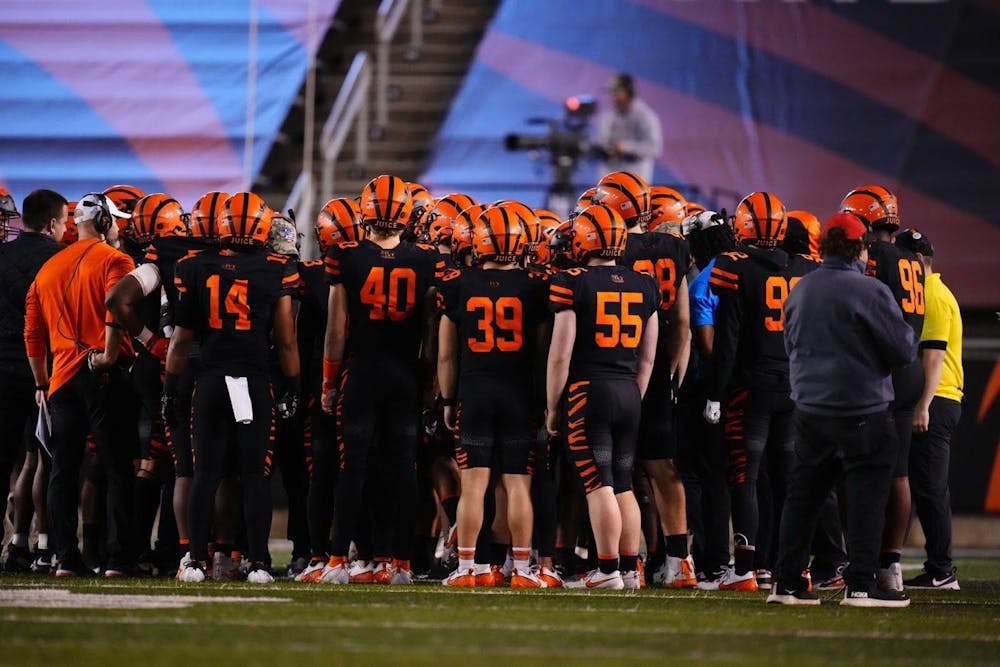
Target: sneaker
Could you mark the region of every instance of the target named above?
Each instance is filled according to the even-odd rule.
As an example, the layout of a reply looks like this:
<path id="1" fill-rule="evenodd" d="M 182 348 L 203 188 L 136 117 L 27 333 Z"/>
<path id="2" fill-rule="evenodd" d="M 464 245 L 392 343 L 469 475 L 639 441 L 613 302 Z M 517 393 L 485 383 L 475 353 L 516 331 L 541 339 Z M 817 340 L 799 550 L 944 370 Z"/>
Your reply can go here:
<path id="1" fill-rule="evenodd" d="M 319 582 L 322 583 L 340 585 L 349 583 L 349 568 L 345 559 L 331 556 L 320 577 Z"/>
<path id="2" fill-rule="evenodd" d="M 692 556 L 689 555 L 685 558 L 667 557 L 664 566 L 664 575 L 661 581 L 662 587 L 679 589 L 686 588 L 697 588 L 698 581 L 694 573 L 694 565 Z"/>
<path id="3" fill-rule="evenodd" d="M 3 571 L 9 573 L 29 573 L 32 569 L 33 560 L 30 550 L 26 547 L 17 547 L 10 545 L 8 552 L 7 557 L 3 564 Z"/>
<path id="4" fill-rule="evenodd" d="M 394 565 L 391 570 L 391 574 L 390 585 L 411 585 L 413 582 L 413 578 L 412 571 L 397 565 Z"/>
<path id="5" fill-rule="evenodd" d="M 843 589 L 846 585 L 843 575 L 845 569 L 847 565 L 846 563 L 839 563 L 831 576 L 824 578 L 817 577 L 819 584 L 815 586 L 817 590 L 838 590 Z"/>
<path id="6" fill-rule="evenodd" d="M 463 588 L 472 588 L 476 587 L 476 577 L 474 568 L 468 568 L 464 571 L 457 569 L 442 581 L 442 585 L 450 587 Z"/>
<path id="7" fill-rule="evenodd" d="M 55 567 L 55 577 L 64 578 L 86 576 L 90 576 L 92 572 L 77 555 L 77 558 L 71 557 L 63 561 L 58 561 Z"/>
<path id="8" fill-rule="evenodd" d="M 903 582 L 904 588 L 919 589 L 942 590 L 960 590 L 960 586 L 957 577 L 957 572 L 956 568 L 952 568 L 951 572 L 941 577 L 936 576 L 926 571 L 921 572 L 919 575 Z"/>
<path id="9" fill-rule="evenodd" d="M 110 566 L 104 570 L 103 576 L 106 578 L 123 578 L 129 576 L 129 573 L 123 568 L 116 566 Z"/>
<path id="10" fill-rule="evenodd" d="M 202 564 L 197 562 L 191 562 L 178 572 L 177 580 L 186 583 L 199 583 L 204 581 L 206 577 L 205 570 Z"/>
<path id="11" fill-rule="evenodd" d="M 312 561 L 308 558 L 300 556 L 300 557 L 294 559 L 287 565 L 286 576 L 293 579 L 303 572 L 305 569 Z"/>
<path id="12" fill-rule="evenodd" d="M 348 570 L 349 578 L 349 583 L 373 583 L 375 570 L 371 561 L 363 560 L 355 560 L 350 566 Z"/>
<path id="13" fill-rule="evenodd" d="M 625 586 L 620 572 L 617 570 L 609 574 L 604 574 L 598 569 L 594 569 L 576 579 L 565 582 L 565 587 L 575 589 L 603 589 L 622 590 Z"/>
<path id="14" fill-rule="evenodd" d="M 30 568 L 32 573 L 41 574 L 47 574 L 51 572 L 55 565 L 55 556 L 53 552 L 47 549 L 36 549 L 34 561 L 31 564 Z"/>
<path id="15" fill-rule="evenodd" d="M 296 582 L 309 583 L 319 583 L 327 563 L 327 558 L 312 558 L 305 568 L 293 578 Z"/>
<path id="16" fill-rule="evenodd" d="M 898 561 L 890 564 L 889 568 L 879 568 L 876 573 L 876 584 L 878 588 L 888 591 L 902 591 L 904 586 L 902 576 L 901 565 Z"/>
<path id="17" fill-rule="evenodd" d="M 535 573 L 531 571 L 522 572 L 513 567 L 512 571 L 510 584 L 511 588 L 525 589 L 542 588 L 547 588 L 546 583 Z"/>
<path id="18" fill-rule="evenodd" d="M 874 587 L 870 590 L 858 589 L 852 589 L 848 587 L 845 591 L 845 597 L 840 601 L 841 606 L 899 608 L 909 606 L 910 600 L 905 594 L 899 591 L 885 591 Z"/>
<path id="19" fill-rule="evenodd" d="M 621 576 L 623 583 L 623 590 L 640 590 L 642 582 L 642 577 L 638 570 L 624 571 L 621 572 Z"/>
<path id="20" fill-rule="evenodd" d="M 537 570 L 535 573 L 538 578 L 545 582 L 547 588 L 560 588 L 564 586 L 564 581 L 557 571 L 551 568 L 545 567 L 538 568 L 536 565 Z"/>
<path id="21" fill-rule="evenodd" d="M 697 583 L 698 590 L 715 591 L 719 590 L 721 584 L 727 573 L 727 569 L 723 569 L 702 576 Z"/>
<path id="22" fill-rule="evenodd" d="M 253 583 L 260 584 L 273 583 L 274 579 L 270 572 L 268 567 L 265 563 L 259 562 L 254 562 L 250 564 L 248 573 L 246 579 L 247 583 Z"/>
<path id="23" fill-rule="evenodd" d="M 770 593 L 766 599 L 766 603 L 771 604 L 810 606 L 820 605 L 820 600 L 817 594 L 807 589 L 797 589 L 784 585 L 779 582 L 774 582 Z"/>
<path id="24" fill-rule="evenodd" d="M 736 573 L 734 568 L 729 568 L 719 584 L 718 590 L 729 591 L 756 592 L 758 589 L 754 571 L 750 571 L 741 575 Z"/>
<path id="25" fill-rule="evenodd" d="M 390 585 L 392 576 L 391 566 L 389 561 L 375 561 L 373 572 L 373 581 L 375 584 L 386 585 Z"/>
<path id="26" fill-rule="evenodd" d="M 760 569 L 756 571 L 755 577 L 757 584 L 758 590 L 771 590 L 773 579 L 772 573 L 768 570 L 764 569 Z"/>
<path id="27" fill-rule="evenodd" d="M 212 578 L 217 581 L 229 581 L 237 578 L 238 564 L 227 554 L 217 551 L 213 554 L 212 573 Z"/>

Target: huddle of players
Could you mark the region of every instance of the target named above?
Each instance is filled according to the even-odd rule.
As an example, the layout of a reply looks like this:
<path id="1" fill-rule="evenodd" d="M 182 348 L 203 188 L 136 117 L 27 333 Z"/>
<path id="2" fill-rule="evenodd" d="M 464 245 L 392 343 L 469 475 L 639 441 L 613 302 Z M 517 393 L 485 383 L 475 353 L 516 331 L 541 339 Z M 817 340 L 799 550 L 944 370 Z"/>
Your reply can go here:
<path id="1" fill-rule="evenodd" d="M 424 188 L 387 175 L 372 180 L 358 199 L 332 199 L 319 215 L 316 230 L 324 262 L 294 262 L 294 228 L 251 193 L 207 193 L 188 215 L 167 195 L 116 194 L 132 216 L 124 236 L 143 264 L 109 296 L 109 309 L 156 363 L 134 366 L 149 414 L 160 415 L 175 474 L 173 505 L 183 556 L 177 577 L 200 582 L 209 568 L 209 533 L 227 532 L 212 509 L 217 487 L 225 478 L 240 478 L 250 581 L 269 582 L 270 474 L 275 428 L 294 417 L 304 388 L 303 438 L 308 440 L 310 561 L 298 581 L 409 583 L 420 495 L 417 470 L 434 457 L 448 476 L 456 462 L 462 478 L 457 508 L 438 486 L 437 495 L 449 523 L 458 566 L 443 582 L 449 586 L 551 587 L 565 584 L 555 563 L 557 526 L 562 549 L 575 543 L 583 495 L 597 567 L 565 585 L 599 588 L 639 588 L 647 583 L 638 554 L 644 531 L 650 555 L 665 546 L 654 581 L 673 588 L 698 586 L 689 546 L 685 493 L 677 467 L 678 390 L 689 370 L 706 397 L 705 419 L 717 423 L 725 400 L 725 435 L 736 541 L 735 568 L 702 566 L 704 588 L 756 590 L 757 476 L 765 444 L 780 470 L 790 464 L 790 405 L 780 306 L 797 279 L 815 266 L 815 257 L 780 251 L 789 216 L 774 194 L 752 193 L 739 204 L 734 221 L 700 209 L 669 188 L 650 187 L 634 174 L 616 171 L 582 196 L 569 221 L 510 200 L 484 206 L 459 193 L 434 200 Z M 694 263 L 681 222 L 715 294 L 714 341 L 699 345 L 692 361 L 687 277 Z M 644 525 L 634 491 L 637 459 L 648 481 L 660 526 Z M 792 217 L 807 253 L 818 235 L 818 220 L 800 212 Z M 858 188 L 844 203 L 862 213 L 869 202 L 850 201 L 873 188 Z M 148 541 L 150 522 L 138 526 L 139 542 Z M 353 541 L 358 558 L 347 560 Z"/>

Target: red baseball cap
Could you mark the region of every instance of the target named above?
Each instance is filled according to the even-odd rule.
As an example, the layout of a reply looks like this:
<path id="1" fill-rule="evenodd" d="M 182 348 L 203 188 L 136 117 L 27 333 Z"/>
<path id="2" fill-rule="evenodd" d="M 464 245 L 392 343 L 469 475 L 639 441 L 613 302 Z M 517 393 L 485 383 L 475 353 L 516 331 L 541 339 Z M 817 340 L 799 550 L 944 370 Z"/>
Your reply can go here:
<path id="1" fill-rule="evenodd" d="M 822 229 L 822 236 L 826 239 L 831 229 L 840 229 L 844 232 L 846 239 L 852 241 L 863 240 L 869 231 L 864 222 L 855 214 L 846 212 L 841 212 L 833 215 L 824 222 Z"/>

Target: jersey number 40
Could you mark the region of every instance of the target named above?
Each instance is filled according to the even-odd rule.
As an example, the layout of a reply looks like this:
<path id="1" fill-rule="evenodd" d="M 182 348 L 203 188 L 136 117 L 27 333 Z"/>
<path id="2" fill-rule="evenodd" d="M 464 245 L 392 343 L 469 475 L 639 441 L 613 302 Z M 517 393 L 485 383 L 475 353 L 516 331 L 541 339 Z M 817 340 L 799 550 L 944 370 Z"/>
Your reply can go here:
<path id="1" fill-rule="evenodd" d="M 415 305 L 417 276 L 413 268 L 398 267 L 386 272 L 385 267 L 376 266 L 371 269 L 360 293 L 361 302 L 369 307 L 369 317 L 373 320 L 383 320 L 400 321 L 406 319 Z"/>

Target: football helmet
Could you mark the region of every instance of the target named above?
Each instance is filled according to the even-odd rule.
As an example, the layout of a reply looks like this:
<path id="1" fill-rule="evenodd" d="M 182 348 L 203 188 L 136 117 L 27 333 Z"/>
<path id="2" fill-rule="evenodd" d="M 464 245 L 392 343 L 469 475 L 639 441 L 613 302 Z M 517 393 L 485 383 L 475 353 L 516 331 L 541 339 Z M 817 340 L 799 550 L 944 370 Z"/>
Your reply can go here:
<path id="1" fill-rule="evenodd" d="M 135 186 L 127 185 L 113 185 L 104 190 L 102 194 L 110 200 L 118 210 L 130 216 L 139 200 L 145 196 L 145 192 Z M 131 226 L 127 217 L 117 219 L 117 223 L 119 228 L 119 234 L 131 238 L 130 233 Z"/>
<path id="2" fill-rule="evenodd" d="M 267 245 L 271 252 L 298 259 L 298 236 L 295 224 L 287 217 L 280 213 L 272 211 L 271 218 L 271 225 Z"/>
<path id="3" fill-rule="evenodd" d="M 581 264 L 591 257 L 613 259 L 621 256 L 625 248 L 627 233 L 626 224 L 617 210 L 603 204 L 595 204 L 586 208 L 572 221 L 570 251 L 572 259 Z"/>
<path id="4" fill-rule="evenodd" d="M 128 233 L 131 238 L 143 245 L 149 244 L 155 237 L 180 236 L 188 236 L 188 229 L 184 219 L 185 215 L 179 202 L 168 195 L 160 193 L 155 193 L 141 198 L 135 205 L 129 222 Z"/>
<path id="5" fill-rule="evenodd" d="M 253 246 L 262 247 L 267 243 L 270 232 L 272 212 L 261 197 L 251 192 L 241 192 L 232 195 L 224 203 L 221 217 L 218 221 L 218 233 L 220 241 L 225 245 L 234 246 Z"/>
<path id="6" fill-rule="evenodd" d="M 414 182 L 407 182 L 406 185 L 411 198 L 412 206 L 410 217 L 410 222 L 414 225 L 418 224 L 426 212 L 434 204 L 434 199 L 430 192 L 421 184 Z"/>
<path id="7" fill-rule="evenodd" d="M 70 245 L 78 240 L 78 228 L 74 217 L 77 201 L 71 201 L 67 203 L 68 213 L 66 223 L 66 228 L 60 243 L 66 246 Z"/>
<path id="8" fill-rule="evenodd" d="M 451 243 L 451 251 L 454 262 L 460 266 L 465 265 L 465 259 L 471 254 L 473 245 L 473 232 L 479 217 L 487 208 L 485 205 L 475 204 L 461 212 L 456 218 L 453 225 Z"/>
<path id="9" fill-rule="evenodd" d="M 735 214 L 734 229 L 736 236 L 740 243 L 750 244 L 766 247 L 776 247 L 784 237 L 787 223 L 785 208 L 781 201 L 774 194 L 767 192 L 754 192 L 745 197 L 738 205 Z"/>
<path id="10" fill-rule="evenodd" d="M 360 223 L 360 208 L 353 198 L 336 198 L 328 201 L 318 215 L 315 230 L 320 251 L 325 254 L 331 246 L 347 242 L 356 242 L 365 238 L 365 229 Z"/>
<path id="11" fill-rule="evenodd" d="M 868 225 L 870 230 L 881 229 L 891 232 L 898 230 L 900 225 L 897 197 L 886 188 L 876 185 L 866 185 L 854 189 L 845 196 L 840 207 L 841 212 L 852 212 Z"/>
<path id="12" fill-rule="evenodd" d="M 189 215 L 190 236 L 207 239 L 218 239 L 218 222 L 224 210 L 224 203 L 230 196 L 227 192 L 213 191 L 205 194 L 196 201 Z"/>
<path id="13" fill-rule="evenodd" d="M 821 223 L 815 215 L 807 211 L 801 210 L 787 212 L 787 223 L 785 240 L 786 246 L 793 236 L 797 242 L 798 247 L 794 249 L 801 254 L 807 254 L 814 258 L 819 259 L 819 241 L 821 233 Z"/>
<path id="14" fill-rule="evenodd" d="M 460 193 L 452 193 L 438 200 L 425 216 L 427 227 L 426 242 L 435 245 L 448 245 L 451 241 L 455 221 L 464 210 L 477 205 L 476 201 L 467 195 Z"/>
<path id="15" fill-rule="evenodd" d="M 647 231 L 653 231 L 659 226 L 664 224 L 677 226 L 681 224 L 687 216 L 687 202 L 685 197 L 675 189 L 664 186 L 650 186 L 650 214 L 647 226 Z"/>
<path id="16" fill-rule="evenodd" d="M 597 187 L 590 187 L 579 196 L 572 212 L 571 211 L 570 220 L 581 212 L 581 211 L 592 203 L 592 200 L 597 191 Z"/>
<path id="17" fill-rule="evenodd" d="M 695 202 L 688 201 L 686 204 L 686 215 L 689 217 L 693 215 L 696 215 L 707 210 L 702 204 Z"/>
<path id="18" fill-rule="evenodd" d="M 519 207 L 531 212 L 531 216 L 535 217 L 533 210 L 518 202 L 511 202 L 488 208 L 479 215 L 472 229 L 472 244 L 473 262 L 478 264 L 488 261 L 495 261 L 501 263 L 512 263 L 521 257 L 528 246 L 526 224 Z"/>
<path id="19" fill-rule="evenodd" d="M 405 181 L 395 176 L 387 175 L 380 175 L 370 181 L 362 190 L 360 206 L 362 223 L 368 226 L 388 231 L 399 231 L 405 228 L 409 221 L 412 208 L 412 201 Z"/>
<path id="20" fill-rule="evenodd" d="M 633 173 L 621 171 L 607 174 L 598 184 L 596 193 L 592 197 L 592 204 L 600 204 L 611 207 L 618 213 L 629 228 L 649 221 L 650 207 L 650 187 L 643 178 Z"/>

